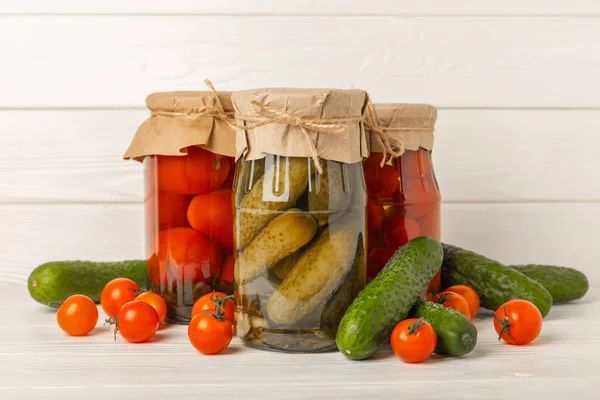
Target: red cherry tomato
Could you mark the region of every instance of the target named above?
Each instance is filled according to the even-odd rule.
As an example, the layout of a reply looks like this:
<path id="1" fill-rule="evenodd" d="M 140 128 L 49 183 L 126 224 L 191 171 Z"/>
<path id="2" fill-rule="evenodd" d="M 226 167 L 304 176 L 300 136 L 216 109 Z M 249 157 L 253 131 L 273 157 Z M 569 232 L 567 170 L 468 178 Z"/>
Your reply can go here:
<path id="1" fill-rule="evenodd" d="M 448 287 L 445 291 L 449 292 L 453 292 L 458 294 L 464 298 L 467 303 L 469 307 L 469 311 L 471 318 L 475 317 L 478 313 L 480 306 L 480 299 L 478 295 L 471 287 L 464 285 L 455 285 Z"/>
<path id="2" fill-rule="evenodd" d="M 379 205 L 375 199 L 369 198 L 367 202 L 367 226 L 368 232 L 372 232 L 379 228 L 383 221 L 383 208 L 380 204 Z"/>
<path id="3" fill-rule="evenodd" d="M 100 301 L 101 306 L 106 315 L 110 317 L 116 316 L 124 304 L 134 300 L 141 288 L 132 280 L 127 278 L 116 278 L 107 283 L 101 292 Z"/>
<path id="4" fill-rule="evenodd" d="M 98 319 L 98 310 L 94 300 L 84 295 L 76 294 L 68 297 L 60 306 L 57 311 L 56 318 L 59 326 L 66 334 L 73 336 L 83 336 L 87 335 L 93 330 L 97 323 Z"/>
<path id="5" fill-rule="evenodd" d="M 520 299 L 514 299 L 505 303 L 496 310 L 494 317 L 494 327 L 499 336 L 499 340 L 502 339 L 509 344 L 518 345 L 528 344 L 538 337 L 539 333 L 541 332 L 543 319 L 540 311 L 534 304 L 528 301 Z"/>
<path id="6" fill-rule="evenodd" d="M 443 291 L 434 297 L 434 302 L 443 305 L 444 307 L 453 309 L 458 311 L 464 315 L 468 318 L 471 318 L 469 306 L 467 302 L 463 297 L 456 293 L 448 291 Z"/>
<path id="7" fill-rule="evenodd" d="M 219 319 L 214 316 L 200 313 L 193 317 L 188 327 L 188 337 L 194 348 L 204 354 L 211 355 L 220 353 L 228 347 L 231 341 L 233 334 L 232 324 L 226 319 Z"/>
<path id="8" fill-rule="evenodd" d="M 204 295 L 197 300 L 193 306 L 191 316 L 194 317 L 200 313 L 215 313 L 216 311 L 217 302 L 222 301 L 225 299 L 223 304 L 220 309 L 224 317 L 233 324 L 234 320 L 235 304 L 232 298 L 224 299 L 228 296 L 222 292 L 212 292 Z"/>
<path id="9" fill-rule="evenodd" d="M 418 224 L 415 220 L 399 216 L 384 221 L 384 234 L 386 241 L 391 248 L 398 248 L 402 246 L 412 239 L 420 236 L 420 228 Z"/>
<path id="10" fill-rule="evenodd" d="M 424 361 L 430 357 L 434 351 L 437 344 L 437 335 L 431 324 L 422 319 L 412 318 L 399 322 L 392 332 L 390 340 L 391 347 L 395 354 L 405 362 L 410 363 L 419 363 Z"/>
<path id="11" fill-rule="evenodd" d="M 143 301 L 149 304 L 154 308 L 158 315 L 159 319 L 159 323 L 161 323 L 165 320 L 167 313 L 167 306 L 165 300 L 161 296 L 156 293 L 152 292 L 146 292 L 137 296 L 135 300 Z"/>
<path id="12" fill-rule="evenodd" d="M 365 179 L 369 196 L 372 196 L 378 198 L 383 198 L 392 196 L 398 189 L 400 182 L 398 173 L 393 166 L 387 164 L 382 167 L 370 165 L 364 170 Z"/>
<path id="13" fill-rule="evenodd" d="M 115 338 L 118 331 L 127 341 L 134 343 L 140 343 L 148 341 L 157 332 L 159 325 L 159 317 L 155 309 L 149 304 L 143 301 L 135 300 L 124 305 L 119 312 L 116 319 Z"/>
<path id="14" fill-rule="evenodd" d="M 387 263 L 391 257 L 395 254 L 395 250 L 391 248 L 387 247 L 381 247 L 377 248 L 370 253 L 367 259 L 367 277 L 372 279 L 380 272 Z"/>
<path id="15" fill-rule="evenodd" d="M 190 224 L 195 230 L 212 239 L 219 245 L 229 248 L 233 247 L 233 213 L 232 190 L 226 189 L 221 189 L 210 193 L 201 195 L 196 195 L 191 202 L 187 211 L 187 217 Z"/>
<path id="16" fill-rule="evenodd" d="M 171 284 L 173 288 L 177 287 L 177 282 L 189 283 L 193 286 L 199 283 L 210 283 L 218 271 L 221 263 L 221 256 L 217 247 L 201 234 L 191 228 L 176 228 L 158 232 L 158 257 L 150 259 L 149 271 L 153 271 L 152 279 L 155 286 L 162 284 L 167 285 Z M 154 264 L 158 261 L 158 266 Z"/>
<path id="17" fill-rule="evenodd" d="M 235 177 L 235 170 L 236 172 L 235 165 L 235 159 L 232 157 L 228 157 L 230 164 L 230 168 L 229 173 L 225 181 L 221 186 L 221 188 L 228 189 L 233 189 Z"/>
<path id="18" fill-rule="evenodd" d="M 157 156 L 157 180 L 159 190 L 183 194 L 198 194 L 207 193 L 221 187 L 227 178 L 231 167 L 229 159 L 223 156 L 212 153 L 198 147 L 189 147 L 187 156 Z"/>

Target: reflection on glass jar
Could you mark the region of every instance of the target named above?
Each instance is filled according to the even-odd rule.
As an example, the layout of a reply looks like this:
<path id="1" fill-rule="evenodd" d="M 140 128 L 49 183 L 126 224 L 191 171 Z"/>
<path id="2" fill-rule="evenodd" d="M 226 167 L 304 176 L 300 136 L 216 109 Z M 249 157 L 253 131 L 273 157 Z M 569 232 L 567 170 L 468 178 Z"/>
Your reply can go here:
<path id="1" fill-rule="evenodd" d="M 323 174 L 316 173 L 310 157 L 289 157 L 268 155 L 261 159 L 250 161 L 239 161 L 235 189 L 235 236 L 236 240 L 235 291 L 237 300 L 236 333 L 250 346 L 266 349 L 294 352 L 317 352 L 335 348 L 335 335 L 339 321 L 345 310 L 365 284 L 366 272 L 365 208 L 366 195 L 361 162 L 349 164 L 328 160 L 322 160 Z"/>

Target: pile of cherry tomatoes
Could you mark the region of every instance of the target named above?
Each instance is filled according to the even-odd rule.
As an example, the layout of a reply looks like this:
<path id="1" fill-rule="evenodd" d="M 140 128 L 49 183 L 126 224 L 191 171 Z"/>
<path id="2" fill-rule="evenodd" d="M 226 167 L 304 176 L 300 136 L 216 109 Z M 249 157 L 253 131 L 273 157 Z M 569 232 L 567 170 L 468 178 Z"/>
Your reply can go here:
<path id="1" fill-rule="evenodd" d="M 101 293 L 100 304 L 107 317 L 106 324 L 114 325 L 115 341 L 117 333 L 130 343 L 141 343 L 149 341 L 156 333 L 165 319 L 167 312 L 167 305 L 161 296 L 152 292 L 143 292 L 135 282 L 126 278 L 118 278 L 108 282 Z M 232 340 L 235 308 L 233 296 L 220 292 L 210 292 L 199 298 L 193 306 L 191 321 L 188 326 L 188 335 L 191 345 L 204 354 L 218 354 L 227 348 Z M 59 307 L 56 316 L 59 327 L 67 334 L 73 336 L 86 336 L 94 329 L 98 322 L 98 308 L 92 299 L 84 295 L 76 294 L 67 298 Z"/>
<path id="2" fill-rule="evenodd" d="M 512 345 L 526 345 L 538 337 L 542 327 L 542 316 L 538 308 L 531 302 L 519 299 L 513 299 L 503 304 L 495 311 L 493 324 L 499 338 Z M 417 363 L 425 361 L 433 354 L 437 344 L 437 335 L 431 324 L 422 319 L 414 318 L 409 318 L 398 323 L 392 332 L 390 341 L 393 352 L 406 363 Z M 439 293 L 433 295 L 431 300 L 448 308 L 455 309 L 471 320 L 478 314 L 480 306 L 480 298 L 472 288 L 465 285 L 454 285 Z"/>

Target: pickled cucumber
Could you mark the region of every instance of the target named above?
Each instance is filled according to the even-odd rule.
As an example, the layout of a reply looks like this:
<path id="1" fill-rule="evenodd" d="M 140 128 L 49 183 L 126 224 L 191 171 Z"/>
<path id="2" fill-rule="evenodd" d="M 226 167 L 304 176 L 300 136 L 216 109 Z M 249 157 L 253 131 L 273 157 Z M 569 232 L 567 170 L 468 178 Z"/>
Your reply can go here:
<path id="1" fill-rule="evenodd" d="M 308 162 L 307 158 L 280 157 L 268 156 L 265 160 L 265 172 L 256 182 L 248 193 L 243 196 L 236 211 L 237 217 L 235 230 L 237 247 L 241 250 L 245 248 L 260 231 L 274 218 L 278 215 L 277 211 L 283 211 L 289 209 L 303 193 L 308 185 Z"/>
<path id="2" fill-rule="evenodd" d="M 309 210 L 317 220 L 320 226 L 324 226 L 329 222 L 333 222 L 338 219 L 347 208 L 351 198 L 351 193 L 348 187 L 348 173 L 346 165 L 327 160 L 324 166 L 322 175 L 316 172 L 312 175 L 311 180 L 312 184 L 308 192 L 308 200 Z"/>
<path id="3" fill-rule="evenodd" d="M 238 284 L 248 282 L 258 277 L 271 268 L 279 261 L 290 255 L 310 241 L 316 233 L 317 223 L 311 215 L 303 213 L 298 209 L 291 209 L 272 220 L 247 246 L 238 257 L 235 264 L 235 279 Z"/>
<path id="4" fill-rule="evenodd" d="M 359 293 L 365 287 L 365 255 L 364 246 L 358 246 L 356 259 L 343 282 L 326 303 L 321 314 L 321 329 L 325 337 L 331 339 L 335 340 L 339 323 L 345 312 Z"/>
<path id="5" fill-rule="evenodd" d="M 355 260 L 357 252 L 357 246 L 364 246 L 364 242 L 359 236 L 364 227 L 363 219 L 358 217 L 362 213 L 347 213 L 344 217 L 327 226 L 320 234 L 305 250 L 295 266 L 285 278 L 281 284 L 272 294 L 267 303 L 268 314 L 273 322 L 280 324 L 291 324 L 300 320 L 325 302 L 339 286 L 343 279 L 347 275 Z"/>
<path id="6" fill-rule="evenodd" d="M 273 266 L 269 272 L 273 276 L 269 279 L 275 280 L 279 283 L 284 280 L 287 275 L 295 265 L 299 259 L 303 252 L 303 248 L 300 249 L 291 254 L 278 262 Z"/>

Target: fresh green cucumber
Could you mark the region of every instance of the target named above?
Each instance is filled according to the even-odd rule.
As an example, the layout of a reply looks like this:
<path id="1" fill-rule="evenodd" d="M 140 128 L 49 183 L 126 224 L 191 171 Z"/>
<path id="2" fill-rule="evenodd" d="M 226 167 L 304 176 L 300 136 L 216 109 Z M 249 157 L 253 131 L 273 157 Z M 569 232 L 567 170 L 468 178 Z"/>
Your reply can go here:
<path id="1" fill-rule="evenodd" d="M 553 304 L 562 304 L 582 298 L 587 292 L 589 288 L 589 283 L 586 275 L 576 269 L 560 266 L 529 264 L 524 265 L 515 265 L 509 266 L 515 269 L 544 286 L 552 296 Z"/>
<path id="2" fill-rule="evenodd" d="M 398 249 L 378 275 L 361 291 L 348 308 L 341 319 L 336 337 L 336 344 L 341 353 L 348 358 L 354 360 L 363 360 L 373 355 L 389 338 L 390 333 L 398 322 L 405 319 L 422 291 L 430 282 L 439 270 L 443 256 L 443 250 L 441 244 L 435 239 L 428 237 L 417 237 Z"/>
<path id="3" fill-rule="evenodd" d="M 31 296 L 36 302 L 56 308 L 68 297 L 73 294 L 83 294 L 89 297 L 95 302 L 99 302 L 101 292 L 105 285 L 113 279 L 122 277 L 132 279 L 143 289 L 147 286 L 146 261 L 142 260 L 128 260 L 116 262 L 102 262 L 70 260 L 49 262 L 40 265 L 33 270 L 28 279 L 28 289 Z"/>
<path id="4" fill-rule="evenodd" d="M 443 355 L 458 356 L 464 355 L 469 353 L 474 349 L 477 342 L 477 330 L 473 322 L 461 313 L 457 311 L 435 303 L 418 299 L 409 314 L 409 317 L 422 318 L 431 324 L 437 335 L 437 341 L 436 352 Z"/>
<path id="5" fill-rule="evenodd" d="M 542 285 L 518 271 L 474 252 L 451 245 L 443 243 L 444 254 L 442 266 L 442 286 L 447 287 L 458 284 L 466 285 L 472 288 L 479 295 L 482 307 L 494 311 L 508 300 L 515 299 L 521 299 L 529 301 L 536 305 L 543 316 L 547 315 L 553 304 L 551 295 Z"/>

